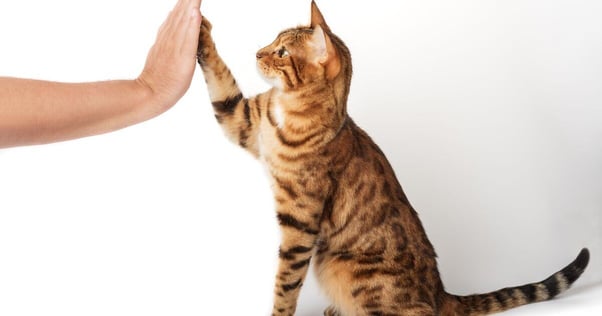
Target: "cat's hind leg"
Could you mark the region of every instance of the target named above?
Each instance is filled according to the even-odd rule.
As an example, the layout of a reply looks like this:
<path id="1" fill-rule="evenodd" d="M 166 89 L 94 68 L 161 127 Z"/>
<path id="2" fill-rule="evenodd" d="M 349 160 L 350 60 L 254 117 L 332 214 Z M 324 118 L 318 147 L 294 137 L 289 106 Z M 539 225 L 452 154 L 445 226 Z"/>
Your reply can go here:
<path id="1" fill-rule="evenodd" d="M 408 306 L 408 307 L 402 309 L 401 314 L 401 315 L 412 316 L 434 316 L 435 312 L 432 307 L 426 304 L 422 303 L 418 303 L 418 304 Z"/>

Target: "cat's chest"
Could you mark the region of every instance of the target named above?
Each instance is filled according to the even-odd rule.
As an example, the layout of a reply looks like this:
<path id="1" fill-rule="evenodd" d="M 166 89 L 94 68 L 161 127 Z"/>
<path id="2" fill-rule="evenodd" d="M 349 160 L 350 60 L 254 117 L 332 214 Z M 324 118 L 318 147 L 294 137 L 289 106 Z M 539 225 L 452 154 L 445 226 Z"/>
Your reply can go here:
<path id="1" fill-rule="evenodd" d="M 271 113 L 272 111 L 273 115 L 273 119 L 276 126 L 275 127 L 279 129 L 283 129 L 285 125 L 286 121 L 286 115 L 284 107 L 280 102 L 279 102 L 274 103 Z"/>
<path id="2" fill-rule="evenodd" d="M 260 122 L 260 127 L 258 137 L 259 160 L 263 166 L 267 176 L 272 180 L 280 174 L 283 167 L 282 161 L 278 158 L 282 156 L 283 147 L 278 138 L 278 134 L 285 126 L 286 114 L 284 109 L 280 103 L 271 101 L 265 115 Z"/>
<path id="3" fill-rule="evenodd" d="M 259 159 L 264 167 L 269 179 L 295 179 L 296 183 L 308 183 L 320 178 L 321 171 L 325 170 L 323 159 L 319 153 L 323 150 L 322 139 L 323 131 L 308 125 L 304 117 L 300 117 L 295 108 L 288 111 L 286 105 L 272 99 L 264 117 L 261 121 L 258 136 Z"/>
<path id="4" fill-rule="evenodd" d="M 278 152 L 283 150 L 282 145 L 277 134 L 285 132 L 286 112 L 284 106 L 276 99 L 270 102 L 267 109 L 266 114 L 261 121 L 261 123 L 258 140 L 259 144 L 259 152 L 262 162 L 268 164 L 273 161 L 274 157 L 276 157 Z"/>
<path id="5" fill-rule="evenodd" d="M 284 97 L 280 98 L 274 97 L 270 101 L 266 109 L 265 114 L 261 121 L 258 136 L 258 146 L 260 159 L 263 163 L 272 167 L 277 166 L 294 169 L 305 164 L 310 157 L 309 153 L 316 152 L 320 150 L 323 131 L 319 129 L 320 124 L 312 124 L 312 119 L 299 114 L 298 108 L 301 103 L 297 100 Z M 306 159 L 299 159 L 300 156 L 307 157 Z"/>

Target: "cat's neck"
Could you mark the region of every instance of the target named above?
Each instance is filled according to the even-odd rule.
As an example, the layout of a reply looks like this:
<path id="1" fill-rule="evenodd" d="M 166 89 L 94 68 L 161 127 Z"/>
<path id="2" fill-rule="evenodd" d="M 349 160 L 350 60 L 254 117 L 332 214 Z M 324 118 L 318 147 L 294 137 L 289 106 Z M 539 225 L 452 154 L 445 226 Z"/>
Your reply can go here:
<path id="1" fill-rule="evenodd" d="M 307 86 L 302 89 L 292 90 L 287 90 L 273 89 L 272 94 L 272 102 L 275 111 L 278 111 L 278 115 L 282 116 L 291 117 L 293 123 L 296 121 L 300 123 L 304 121 L 321 121 L 322 125 L 329 126 L 336 128 L 342 124 L 346 115 L 341 109 L 347 108 L 340 104 L 340 98 L 336 98 L 335 91 L 331 86 L 322 84 L 320 85 L 315 85 Z"/>

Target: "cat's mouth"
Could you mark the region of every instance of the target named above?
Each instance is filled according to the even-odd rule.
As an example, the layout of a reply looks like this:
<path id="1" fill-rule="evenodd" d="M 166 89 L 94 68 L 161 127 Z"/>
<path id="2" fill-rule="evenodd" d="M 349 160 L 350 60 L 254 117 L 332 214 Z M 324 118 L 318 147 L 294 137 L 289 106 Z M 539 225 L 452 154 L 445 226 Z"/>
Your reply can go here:
<path id="1" fill-rule="evenodd" d="M 279 77 L 271 71 L 269 67 L 262 61 L 261 60 L 257 60 L 256 67 L 257 65 L 257 70 L 260 75 L 267 83 L 276 88 L 281 89 L 282 89 L 282 83 Z"/>
<path id="2" fill-rule="evenodd" d="M 257 70 L 261 76 L 262 77 L 267 80 L 270 77 L 268 73 L 268 68 L 261 60 L 257 60 L 256 66 L 257 68 Z"/>

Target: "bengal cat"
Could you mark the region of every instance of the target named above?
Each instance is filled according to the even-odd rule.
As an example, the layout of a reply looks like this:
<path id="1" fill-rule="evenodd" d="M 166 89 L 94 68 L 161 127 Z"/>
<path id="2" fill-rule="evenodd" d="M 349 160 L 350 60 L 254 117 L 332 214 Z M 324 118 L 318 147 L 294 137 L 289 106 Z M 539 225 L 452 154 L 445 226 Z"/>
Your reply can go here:
<path id="1" fill-rule="evenodd" d="M 589 261 L 589 252 L 584 248 L 575 261 L 543 281 L 479 295 L 459 296 L 446 293 L 439 275 L 435 252 L 425 233 L 417 214 L 408 201 L 385 155 L 371 139 L 347 114 L 346 107 L 352 72 L 350 52 L 343 42 L 329 28 L 316 4 L 311 2 L 311 25 L 283 30 L 270 45 L 259 50 L 256 55 L 259 72 L 274 86 L 269 91 L 250 98 L 244 97 L 230 71 L 217 52 L 211 34 L 211 23 L 203 17 L 198 54 L 198 61 L 203 71 L 216 117 L 230 139 L 248 151 L 265 165 L 272 181 L 278 220 L 282 233 L 272 315 L 294 315 L 299 293 L 312 259 L 320 285 L 333 304 L 324 315 L 479 315 L 502 311 L 524 304 L 550 299 L 564 291 L 581 275 Z"/>

